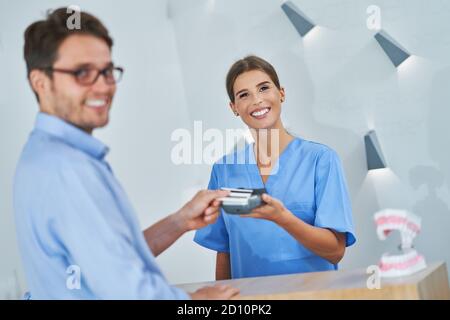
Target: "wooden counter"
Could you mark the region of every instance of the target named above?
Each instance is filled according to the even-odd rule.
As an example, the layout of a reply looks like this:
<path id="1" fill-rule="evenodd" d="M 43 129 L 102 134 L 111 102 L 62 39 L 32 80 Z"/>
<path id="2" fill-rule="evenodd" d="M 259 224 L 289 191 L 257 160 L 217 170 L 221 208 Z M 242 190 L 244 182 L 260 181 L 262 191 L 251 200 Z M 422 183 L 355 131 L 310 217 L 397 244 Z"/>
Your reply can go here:
<path id="1" fill-rule="evenodd" d="M 444 262 L 430 263 L 427 268 L 410 276 L 387 279 L 382 279 L 380 289 L 367 289 L 367 281 L 371 274 L 366 273 L 366 269 L 332 271 L 276 276 L 250 278 L 178 285 L 178 287 L 190 292 L 206 285 L 223 284 L 228 284 L 240 289 L 240 295 L 238 299 L 363 299 L 450 299 L 450 291 L 446 266 Z"/>

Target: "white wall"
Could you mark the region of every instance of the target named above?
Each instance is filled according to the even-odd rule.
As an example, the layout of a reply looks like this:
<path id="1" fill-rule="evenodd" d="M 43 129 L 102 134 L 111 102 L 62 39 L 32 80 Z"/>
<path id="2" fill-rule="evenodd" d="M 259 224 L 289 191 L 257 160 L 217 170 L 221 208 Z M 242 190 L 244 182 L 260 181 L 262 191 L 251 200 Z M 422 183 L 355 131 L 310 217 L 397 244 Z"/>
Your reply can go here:
<path id="1" fill-rule="evenodd" d="M 377 240 L 371 215 L 380 208 L 393 207 L 410 209 L 423 217 L 423 231 L 415 244 L 429 261 L 445 260 L 450 264 L 450 251 L 445 248 L 450 241 L 450 206 L 449 186 L 450 172 L 449 131 L 448 127 L 450 94 L 450 43 L 445 35 L 450 31 L 449 13 L 450 3 L 444 0 L 373 1 L 297 0 L 293 1 L 321 27 L 304 40 L 300 38 L 280 8 L 282 1 L 256 0 L 203 0 L 117 1 L 84 1 L 76 2 L 83 9 L 98 15 L 110 30 L 116 42 L 114 60 L 126 68 L 125 78 L 119 86 L 109 126 L 95 134 L 112 149 L 108 158 L 135 207 L 143 227 L 176 210 L 194 189 L 206 185 L 209 175 L 208 166 L 175 166 L 170 162 L 171 132 L 179 127 L 192 128 L 193 120 L 204 120 L 204 127 L 235 128 L 243 126 L 228 110 L 224 81 L 227 70 L 233 61 L 251 52 L 265 57 L 275 65 L 288 94 L 283 113 L 284 120 L 292 131 L 306 138 L 325 143 L 336 149 L 343 160 L 352 198 L 358 241 L 348 252 L 342 264 L 344 268 L 363 267 L 376 263 L 382 252 L 395 250 L 398 238 L 382 242 Z M 47 8 L 55 8 L 68 2 L 46 0 L 37 2 L 0 0 L 0 145 L 2 150 L 0 169 L 0 297 L 14 297 L 16 272 L 21 291 L 26 288 L 15 241 L 11 199 L 11 182 L 18 156 L 32 126 L 37 106 L 25 78 L 25 66 L 22 56 L 23 32 L 27 25 L 41 17 Z M 191 282 L 214 279 L 214 254 L 192 243 L 190 232 L 157 259 L 172 283 Z M 417 57 L 398 70 L 393 67 L 366 27 L 366 8 L 372 3 L 381 7 L 382 26 Z M 390 171 L 366 175 L 363 135 L 373 128 L 377 131 Z"/>

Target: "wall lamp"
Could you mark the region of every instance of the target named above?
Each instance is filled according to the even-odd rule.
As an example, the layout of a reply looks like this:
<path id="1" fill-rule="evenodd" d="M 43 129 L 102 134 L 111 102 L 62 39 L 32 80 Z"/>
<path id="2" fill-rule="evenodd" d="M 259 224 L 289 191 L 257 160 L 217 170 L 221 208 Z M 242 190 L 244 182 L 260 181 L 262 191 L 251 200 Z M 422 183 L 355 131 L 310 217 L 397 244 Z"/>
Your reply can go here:
<path id="1" fill-rule="evenodd" d="M 372 130 L 366 134 L 364 138 L 368 170 L 379 169 L 387 167 L 380 145 L 377 138 L 376 132 Z"/>
<path id="2" fill-rule="evenodd" d="M 290 1 L 286 1 L 288 2 L 283 3 L 281 7 L 300 35 L 303 37 L 315 27 L 314 23 L 294 4 Z"/>
<path id="3" fill-rule="evenodd" d="M 384 31 L 382 30 L 374 36 L 393 64 L 396 68 L 411 56 L 402 46 L 389 35 Z"/>

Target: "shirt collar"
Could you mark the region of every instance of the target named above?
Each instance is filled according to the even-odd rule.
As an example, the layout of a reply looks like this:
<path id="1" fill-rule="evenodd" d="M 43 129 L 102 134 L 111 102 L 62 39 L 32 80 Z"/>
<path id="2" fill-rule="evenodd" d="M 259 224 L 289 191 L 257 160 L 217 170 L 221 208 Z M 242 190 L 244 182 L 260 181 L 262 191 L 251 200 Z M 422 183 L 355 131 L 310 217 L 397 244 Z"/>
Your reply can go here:
<path id="1" fill-rule="evenodd" d="M 109 151 L 109 148 L 103 143 L 92 136 L 71 124 L 55 116 L 40 112 L 39 112 L 36 118 L 35 125 L 35 130 L 39 130 L 56 137 L 60 139 L 71 146 L 81 150 L 93 157 L 102 160 Z"/>

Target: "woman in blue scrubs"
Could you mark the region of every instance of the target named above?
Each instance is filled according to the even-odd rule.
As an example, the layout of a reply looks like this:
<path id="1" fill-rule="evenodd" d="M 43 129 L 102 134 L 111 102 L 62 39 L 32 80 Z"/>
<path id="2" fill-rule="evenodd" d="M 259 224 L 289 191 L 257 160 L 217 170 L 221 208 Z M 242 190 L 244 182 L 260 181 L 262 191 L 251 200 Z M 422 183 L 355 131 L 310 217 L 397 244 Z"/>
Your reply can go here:
<path id="1" fill-rule="evenodd" d="M 231 67 L 227 76 L 226 84 L 232 110 L 251 130 L 256 143 L 249 144 L 243 149 L 225 157 L 213 166 L 208 189 L 231 188 L 266 188 L 267 194 L 262 195 L 266 204 L 256 209 L 249 215 L 233 215 L 222 212 L 215 223 L 197 231 L 193 241 L 207 248 L 217 251 L 216 280 L 283 274 L 333 270 L 337 269 L 337 263 L 342 259 L 346 247 L 352 245 L 355 241 L 350 202 L 341 163 L 335 151 L 325 145 L 294 137 L 286 131 L 281 120 L 281 106 L 285 99 L 285 91 L 280 85 L 276 71 L 267 61 L 255 56 L 249 56 L 238 61 Z M 245 159 L 244 163 L 236 163 L 236 159 Z"/>

